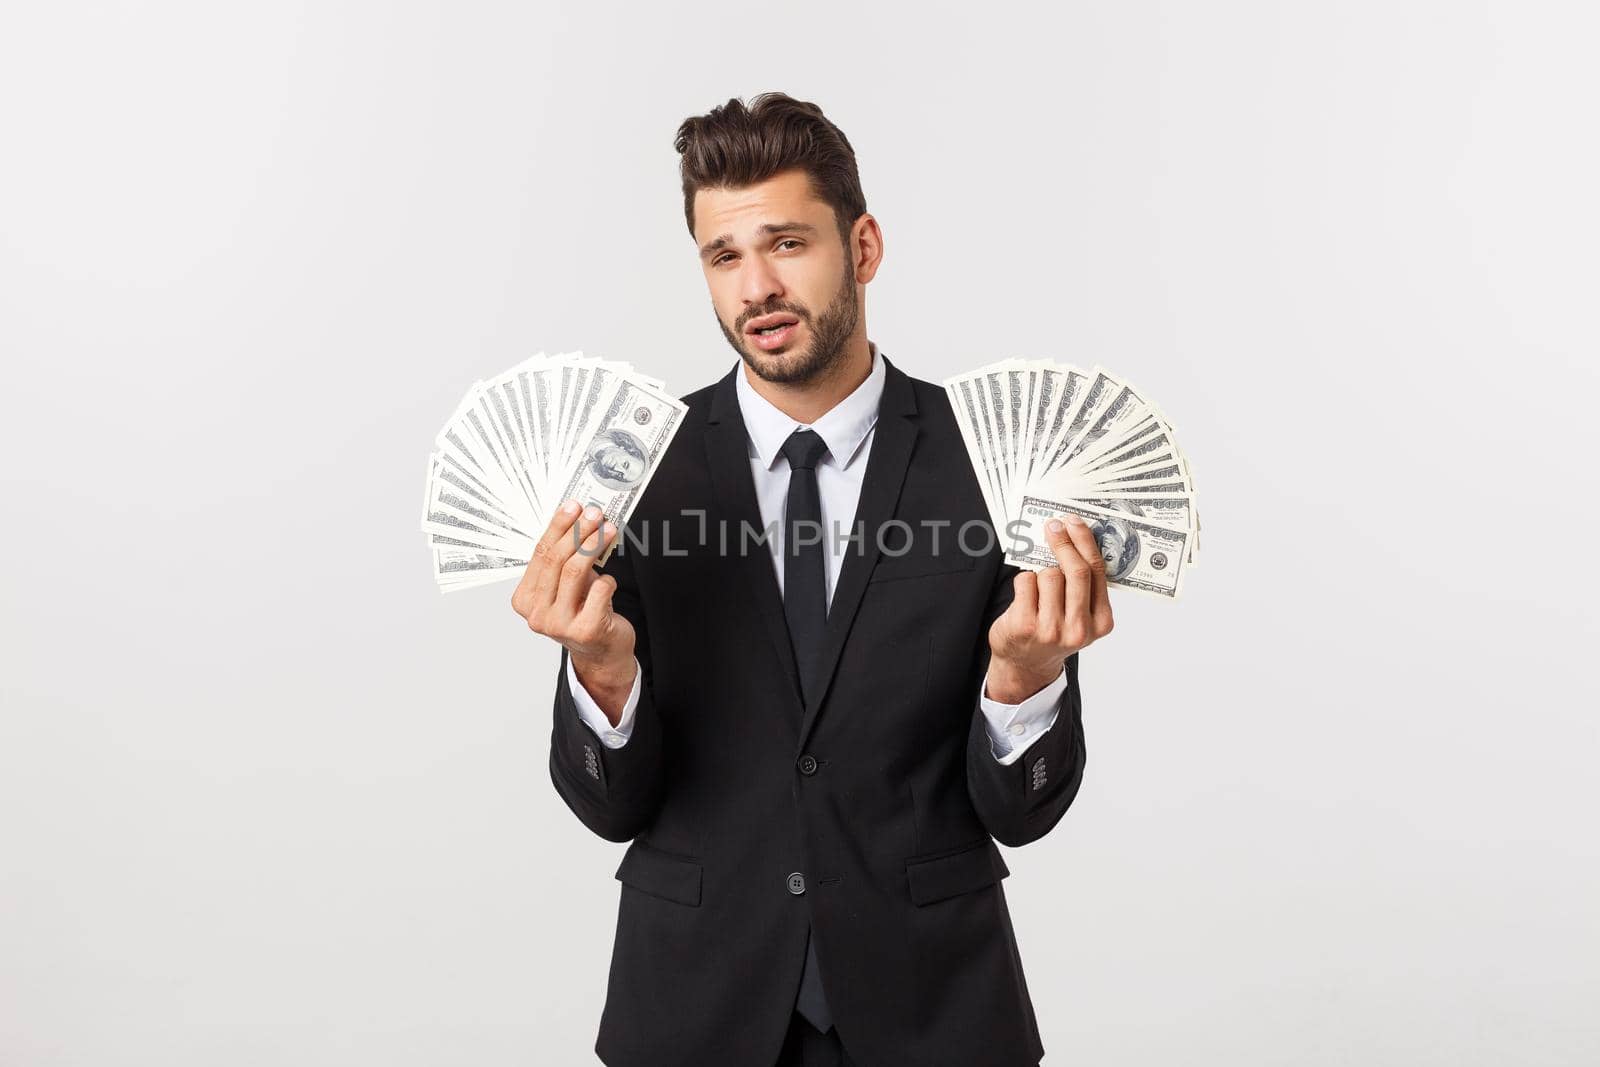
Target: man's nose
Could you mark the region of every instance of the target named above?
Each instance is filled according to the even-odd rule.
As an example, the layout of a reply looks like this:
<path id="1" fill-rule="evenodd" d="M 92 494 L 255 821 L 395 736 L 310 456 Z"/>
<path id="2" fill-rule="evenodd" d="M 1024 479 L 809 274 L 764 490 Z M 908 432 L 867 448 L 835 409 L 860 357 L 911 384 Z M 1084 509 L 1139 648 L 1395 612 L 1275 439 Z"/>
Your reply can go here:
<path id="1" fill-rule="evenodd" d="M 741 265 L 740 295 L 745 304 L 751 307 L 759 308 L 771 300 L 783 296 L 783 286 L 777 274 L 761 256 L 748 256 Z"/>

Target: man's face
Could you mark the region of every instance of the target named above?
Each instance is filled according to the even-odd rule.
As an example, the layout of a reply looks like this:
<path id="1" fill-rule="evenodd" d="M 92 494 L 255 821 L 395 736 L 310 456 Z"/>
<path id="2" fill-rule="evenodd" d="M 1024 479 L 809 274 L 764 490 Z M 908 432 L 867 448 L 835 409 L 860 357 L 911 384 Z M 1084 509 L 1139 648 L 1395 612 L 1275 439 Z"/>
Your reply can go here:
<path id="1" fill-rule="evenodd" d="M 859 321 L 859 296 L 854 266 L 840 240 L 832 207 L 814 197 L 805 171 L 791 170 L 744 189 L 704 189 L 696 192 L 694 204 L 695 238 L 720 328 L 730 344 L 756 375 L 769 382 L 789 384 L 817 380 L 842 361 Z M 795 322 L 765 339 L 750 330 L 753 321 L 776 315 Z"/>

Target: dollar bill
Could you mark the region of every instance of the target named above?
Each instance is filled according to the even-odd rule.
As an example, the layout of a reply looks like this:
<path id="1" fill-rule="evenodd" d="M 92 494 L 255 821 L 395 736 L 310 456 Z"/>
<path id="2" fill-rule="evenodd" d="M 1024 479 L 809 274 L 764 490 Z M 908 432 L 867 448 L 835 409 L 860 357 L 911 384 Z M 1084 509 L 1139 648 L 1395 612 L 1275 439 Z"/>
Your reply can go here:
<path id="1" fill-rule="evenodd" d="M 575 499 L 585 506 L 596 505 L 606 520 L 620 528 L 625 524 L 679 426 L 686 409 L 680 402 L 631 381 L 623 381 L 599 418 L 555 500 Z M 616 538 L 596 559 L 596 565 L 603 564 L 619 542 Z"/>
<path id="2" fill-rule="evenodd" d="M 1191 566 L 1197 562 L 1201 523 L 1188 459 L 1177 445 L 1173 423 L 1145 392 L 1100 365 L 1086 371 L 1045 359 L 1007 359 L 945 379 L 945 390 L 992 522 L 1002 543 L 1020 525 L 1022 501 L 1030 499 L 1077 507 L 1116 521 L 1126 517 L 1184 535 L 1183 562 Z M 1170 549 L 1157 549 L 1148 583 L 1160 587 L 1173 573 L 1155 565 L 1170 558 Z M 1032 565 L 1046 565 L 1041 555 Z"/>
<path id="3" fill-rule="evenodd" d="M 428 460 L 420 527 L 426 536 L 436 583 L 445 592 L 508 580 L 524 573 L 534 546 L 560 502 L 569 497 L 599 506 L 613 525 L 622 528 L 658 465 L 688 408 L 666 393 L 661 380 L 637 373 L 627 363 L 585 356 L 580 352 L 547 355 L 541 351 L 493 378 L 474 382 L 436 438 Z M 614 544 L 596 562 L 608 558 Z"/>
<path id="4" fill-rule="evenodd" d="M 1118 510 L 1069 501 L 1053 501 L 1027 495 L 1021 503 L 1015 528 L 1008 531 L 1006 561 L 1032 571 L 1060 565 L 1049 547 L 1044 525 L 1049 519 L 1077 515 L 1087 523 L 1106 562 L 1107 583 L 1171 599 L 1178 597 L 1188 553 L 1188 533 Z"/>

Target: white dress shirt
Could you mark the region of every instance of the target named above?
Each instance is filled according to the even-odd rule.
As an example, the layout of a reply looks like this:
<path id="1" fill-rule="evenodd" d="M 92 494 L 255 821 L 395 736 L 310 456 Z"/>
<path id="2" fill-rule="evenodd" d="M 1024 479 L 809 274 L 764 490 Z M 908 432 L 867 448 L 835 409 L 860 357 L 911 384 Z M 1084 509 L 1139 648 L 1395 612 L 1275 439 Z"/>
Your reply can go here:
<path id="1" fill-rule="evenodd" d="M 873 365 L 863 384 L 808 426 L 828 445 L 816 468 L 826 558 L 825 579 L 827 602 L 831 602 L 848 542 L 831 534 L 836 527 L 846 535 L 852 528 L 877 418 L 885 376 L 884 364 L 873 342 L 869 342 Z M 782 526 L 791 471 L 780 449 L 791 433 L 802 426 L 755 392 L 741 366 L 736 375 L 737 396 L 747 433 L 748 452 L 762 524 L 779 535 L 767 539 L 780 592 L 784 582 Z M 1012 764 L 1055 723 L 1057 703 L 1068 682 L 1064 670 L 1052 683 L 1019 704 L 1005 704 L 989 698 L 981 685 L 979 697 L 993 756 L 1002 764 Z M 608 748 L 620 748 L 630 737 L 643 674 L 636 666 L 635 681 L 615 728 L 578 680 L 568 658 L 567 679 L 580 716 Z"/>

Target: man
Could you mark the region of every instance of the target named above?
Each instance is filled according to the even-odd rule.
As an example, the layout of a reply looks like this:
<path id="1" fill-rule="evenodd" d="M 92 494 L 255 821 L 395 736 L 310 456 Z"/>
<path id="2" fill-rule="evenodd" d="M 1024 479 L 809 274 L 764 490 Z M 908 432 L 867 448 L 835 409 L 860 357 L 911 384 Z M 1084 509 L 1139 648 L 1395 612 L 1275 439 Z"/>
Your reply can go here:
<path id="1" fill-rule="evenodd" d="M 591 564 L 618 532 L 569 500 L 541 536 L 512 604 L 532 629 L 563 645 L 549 767 L 556 790 L 584 825 L 608 840 L 631 842 L 615 875 L 623 883 L 606 1001 L 595 1050 L 612 1067 L 804 1064 L 910 1067 L 1035 1066 L 1044 1053 L 1000 879 L 1009 874 L 995 841 L 1017 847 L 1047 834 L 1076 796 L 1085 760 L 1076 653 L 1113 627 L 1101 555 L 1086 525 L 1055 526 L 1048 535 L 1060 566 L 1033 574 L 1005 565 L 943 389 L 903 373 L 867 338 L 862 300 L 883 256 L 883 234 L 865 207 L 849 142 L 814 105 L 768 93 L 685 121 L 678 134 L 687 218 L 721 329 L 741 359 L 722 380 L 683 397 L 690 410 L 604 568 Z"/>

